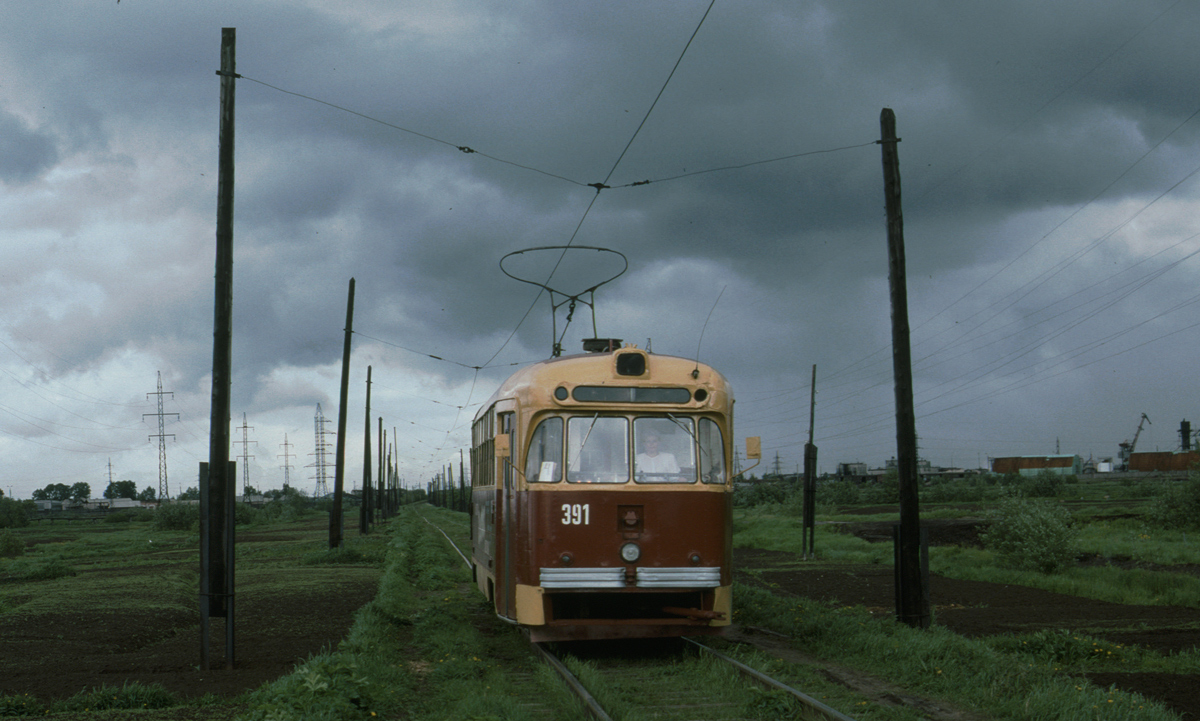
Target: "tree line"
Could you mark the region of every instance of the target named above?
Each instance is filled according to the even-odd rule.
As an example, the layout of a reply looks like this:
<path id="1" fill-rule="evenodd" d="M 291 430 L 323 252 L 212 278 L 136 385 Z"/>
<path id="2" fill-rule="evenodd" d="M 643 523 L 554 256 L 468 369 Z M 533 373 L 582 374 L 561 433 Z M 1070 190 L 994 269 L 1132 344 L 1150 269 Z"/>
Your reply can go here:
<path id="1" fill-rule="evenodd" d="M 91 497 L 91 485 L 85 482 L 80 482 L 70 485 L 59 483 L 50 484 L 43 488 L 35 490 L 31 495 L 33 500 L 50 501 L 72 501 L 82 503 L 88 501 Z M 143 491 L 139 492 L 133 480 L 110 481 L 103 494 L 103 498 L 110 499 L 124 498 L 145 501 L 156 501 L 156 490 L 148 485 Z"/>

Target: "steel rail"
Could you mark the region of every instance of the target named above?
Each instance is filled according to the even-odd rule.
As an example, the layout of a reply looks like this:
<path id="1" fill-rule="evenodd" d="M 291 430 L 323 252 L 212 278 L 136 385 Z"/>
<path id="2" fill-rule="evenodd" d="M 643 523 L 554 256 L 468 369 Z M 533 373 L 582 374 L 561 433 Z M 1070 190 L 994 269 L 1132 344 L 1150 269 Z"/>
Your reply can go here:
<path id="1" fill-rule="evenodd" d="M 806 706 L 836 721 L 856 721 L 850 717 L 808 695 L 782 683 L 734 659 L 689 638 L 684 638 L 684 640 L 694 645 L 703 651 L 715 657 L 732 665 L 744 674 L 770 687 L 790 694 Z"/>
<path id="2" fill-rule="evenodd" d="M 425 516 L 421 515 L 421 518 L 429 525 L 443 535 L 455 551 L 462 559 L 468 570 L 472 569 L 472 565 L 469 559 L 462 552 L 450 537 L 439 527 L 428 520 Z"/>
<path id="3" fill-rule="evenodd" d="M 592 715 L 600 721 L 612 721 L 611 717 L 606 713 L 596 700 L 587 690 L 573 673 L 553 654 L 545 649 L 540 643 L 531 642 L 532 646 L 541 656 L 564 680 L 568 686 L 583 702 Z"/>

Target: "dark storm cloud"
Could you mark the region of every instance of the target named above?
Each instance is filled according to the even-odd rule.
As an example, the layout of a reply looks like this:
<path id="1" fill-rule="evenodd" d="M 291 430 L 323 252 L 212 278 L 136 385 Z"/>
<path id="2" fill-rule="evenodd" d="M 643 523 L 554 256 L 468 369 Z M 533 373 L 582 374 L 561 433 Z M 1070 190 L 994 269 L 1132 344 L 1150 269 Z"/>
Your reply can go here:
<path id="1" fill-rule="evenodd" d="M 630 257 L 630 272 L 597 292 L 598 332 L 714 362 L 739 389 L 740 431 L 760 434 L 795 461 L 811 363 L 819 366 L 818 438 L 825 462 L 889 458 L 890 359 L 879 136 L 879 110 L 891 106 L 898 118 L 917 378 L 920 435 L 936 462 L 977 454 L 977 438 L 1009 438 L 1012 452 L 1085 416 L 1136 417 L 1137 389 L 1105 386 L 1107 375 L 1171 377 L 1170 361 L 1115 353 L 1183 327 L 1173 307 L 1197 271 L 1185 263 L 1122 298 L 1120 288 L 1192 251 L 1194 180 L 1123 222 L 1198 167 L 1200 122 L 1194 121 L 1197 7 L 1165 0 L 1142 5 L 762 2 L 715 6 L 664 91 L 662 87 L 707 4 L 482 4 L 372 3 L 44 4 L 13 9 L 0 29 L 6 100 L 0 119 L 7 263 L 28 273 L 3 285 L 6 318 L 49 373 L 94 372 L 136 398 L 148 381 L 113 378 L 120 363 L 143 376 L 163 367 L 187 413 L 206 425 L 211 339 L 219 29 L 238 28 L 234 313 L 235 405 L 277 414 L 279 428 L 311 427 L 312 404 L 335 396 L 348 279 L 357 280 L 354 384 L 368 361 L 405 410 L 437 430 L 411 447 L 459 442 L 446 431 L 509 370 L 455 366 L 527 360 L 547 354 L 551 332 L 548 298 L 499 272 L 500 257 L 520 248 L 566 244 L 613 247 Z M 572 254 L 551 284 L 583 288 L 608 269 Z M 590 312 L 580 307 L 563 340 L 569 351 L 591 333 Z M 1077 427 L 1104 448 L 1123 424 Z M 582 183 L 653 183 L 595 191 Z M 1064 411 L 1029 417 L 1030 403 Z M 255 81 L 344 107 L 365 118 Z"/>

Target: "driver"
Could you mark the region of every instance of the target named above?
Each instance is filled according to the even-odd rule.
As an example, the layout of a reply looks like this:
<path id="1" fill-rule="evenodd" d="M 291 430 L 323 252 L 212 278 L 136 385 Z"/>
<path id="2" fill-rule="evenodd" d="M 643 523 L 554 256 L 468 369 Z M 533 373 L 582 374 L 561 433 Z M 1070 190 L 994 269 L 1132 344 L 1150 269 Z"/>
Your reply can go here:
<path id="1" fill-rule="evenodd" d="M 660 439 L 656 433 L 649 433 L 643 437 L 644 452 L 637 454 L 635 461 L 638 473 L 642 473 L 662 476 L 680 474 L 680 468 L 673 453 L 659 451 Z"/>

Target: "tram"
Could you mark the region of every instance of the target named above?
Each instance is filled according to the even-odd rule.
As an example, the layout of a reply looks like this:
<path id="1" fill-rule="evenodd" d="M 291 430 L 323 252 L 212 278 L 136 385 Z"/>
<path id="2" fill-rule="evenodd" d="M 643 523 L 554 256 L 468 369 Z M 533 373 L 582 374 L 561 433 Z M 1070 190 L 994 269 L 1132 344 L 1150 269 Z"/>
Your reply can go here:
<path id="1" fill-rule="evenodd" d="M 552 641 L 713 634 L 731 622 L 732 482 L 731 474 L 733 392 L 723 375 L 696 360 L 656 354 L 609 339 L 585 340 L 585 354 L 550 359 L 522 369 L 507 379 L 474 417 L 472 436 L 472 563 L 475 581 L 501 618 L 529 629 L 533 641 Z M 757 452 L 757 439 L 749 439 L 748 455 Z"/>

